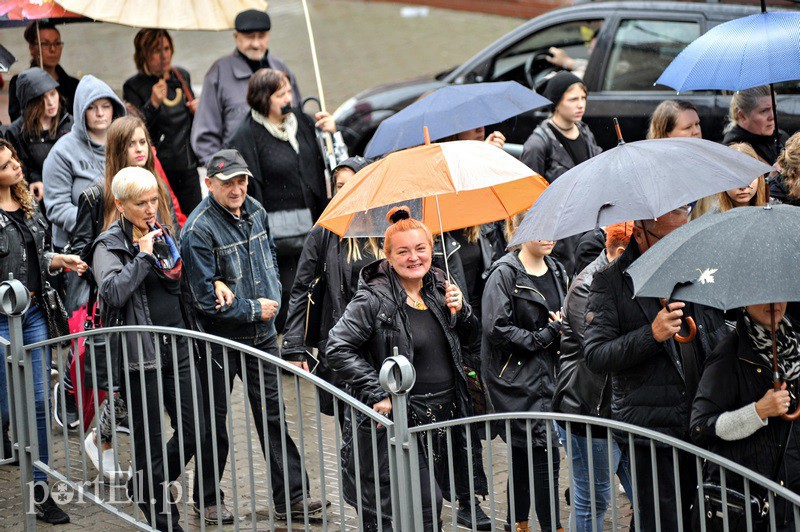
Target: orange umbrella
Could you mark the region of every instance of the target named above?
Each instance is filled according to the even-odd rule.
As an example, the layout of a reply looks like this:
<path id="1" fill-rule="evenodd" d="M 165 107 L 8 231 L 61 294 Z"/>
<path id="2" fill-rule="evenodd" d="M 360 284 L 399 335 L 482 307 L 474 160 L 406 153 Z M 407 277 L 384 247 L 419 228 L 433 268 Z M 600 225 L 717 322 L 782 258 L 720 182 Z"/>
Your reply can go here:
<path id="1" fill-rule="evenodd" d="M 316 223 L 341 236 L 382 236 L 388 225 L 384 217 L 390 207 L 399 204 L 409 204 L 413 217 L 419 219 L 435 233 L 445 232 L 505 219 L 530 207 L 547 186 L 547 182 L 524 164 L 502 150 L 480 141 L 454 141 L 438 144 L 429 144 L 393 153 L 359 171 L 334 197 Z"/>

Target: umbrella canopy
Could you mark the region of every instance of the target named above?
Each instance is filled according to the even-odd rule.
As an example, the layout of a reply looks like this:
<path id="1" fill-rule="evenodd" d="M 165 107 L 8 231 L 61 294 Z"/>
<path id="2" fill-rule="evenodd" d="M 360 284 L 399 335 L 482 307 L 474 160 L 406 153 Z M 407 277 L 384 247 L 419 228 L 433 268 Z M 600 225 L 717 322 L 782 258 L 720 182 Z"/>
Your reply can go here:
<path id="1" fill-rule="evenodd" d="M 22 26 L 27 24 L 32 21 L 46 19 L 53 21 L 57 19 L 72 20 L 80 20 L 82 17 L 78 14 L 70 12 L 65 9 L 51 0 L 3 0 L 0 4 L 0 27 Z"/>
<path id="2" fill-rule="evenodd" d="M 722 145 L 706 140 L 690 138 L 668 138 L 624 143 L 582 163 L 563 174 L 545 191 L 524 219 L 509 246 L 533 240 L 556 240 L 587 231 L 597 227 L 630 220 L 653 219 L 705 196 L 748 185 L 756 177 L 771 171 L 771 167 L 762 162 Z"/>
<path id="3" fill-rule="evenodd" d="M 15 56 L 3 46 L 0 44 L 0 73 L 8 72 L 9 68 L 13 65 L 16 60 Z"/>
<path id="4" fill-rule="evenodd" d="M 671 297 L 678 300 L 698 303 L 726 310 L 756 304 L 789 301 L 800 301 L 800 279 L 795 268 L 800 262 L 800 208 L 786 205 L 763 207 L 747 207 L 735 208 L 725 213 L 705 215 L 668 234 L 633 263 L 627 270 L 633 281 L 635 297 Z"/>
<path id="5" fill-rule="evenodd" d="M 446 86 L 412 104 L 381 123 L 365 151 L 365 156 L 371 158 L 402 149 L 424 144 L 423 131 L 424 125 L 429 128 L 431 138 L 435 140 L 483 126 L 498 123 L 525 112 L 548 105 L 550 101 L 518 83 L 513 81 Z"/>
<path id="6" fill-rule="evenodd" d="M 384 218 L 390 205 L 409 204 L 413 216 L 427 225 L 433 232 L 450 231 L 503 219 L 529 208 L 547 186 L 547 182 L 525 165 L 502 150 L 480 141 L 454 141 L 438 144 L 430 144 L 394 153 L 358 172 L 334 197 L 319 219 L 318 224 L 341 236 L 382 236 L 388 224 Z"/>
<path id="7" fill-rule="evenodd" d="M 710 89 L 738 91 L 762 85 L 800 79 L 800 12 L 770 12 L 757 14 L 723 23 L 715 27 L 691 43 L 676 57 L 655 83 L 668 86 L 680 91 Z"/>
<path id="8" fill-rule="evenodd" d="M 267 0 L 59 0 L 59 4 L 72 11 L 99 21 L 108 22 L 135 27 L 156 28 L 175 30 L 218 30 L 233 29 L 235 16 L 240 12 L 249 9 L 267 10 Z"/>

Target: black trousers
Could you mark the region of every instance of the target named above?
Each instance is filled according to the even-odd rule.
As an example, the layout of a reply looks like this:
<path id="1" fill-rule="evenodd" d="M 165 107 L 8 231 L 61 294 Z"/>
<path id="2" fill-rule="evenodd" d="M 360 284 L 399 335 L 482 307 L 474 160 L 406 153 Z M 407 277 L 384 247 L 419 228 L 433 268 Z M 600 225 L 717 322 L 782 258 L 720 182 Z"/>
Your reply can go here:
<path id="1" fill-rule="evenodd" d="M 280 422 L 280 409 L 284 407 L 279 400 L 277 384 L 278 375 L 274 366 L 255 357 L 245 354 L 243 366 L 241 352 L 229 350 L 225 358 L 221 347 L 212 348 L 211 374 L 206 359 L 199 362 L 203 394 L 203 404 L 209 418 L 201 449 L 202 472 L 198 464 L 195 476 L 194 494 L 195 504 L 199 507 L 201 497 L 205 506 L 217 505 L 217 493 L 221 503 L 224 499 L 224 493 L 217 489 L 226 465 L 229 448 L 229 438 L 227 426 L 227 395 L 232 390 L 235 377 L 245 374 L 247 379 L 247 395 L 253 415 L 253 419 L 265 457 L 269 460 L 272 495 L 276 510 L 283 512 L 286 508 L 284 472 L 288 471 L 288 486 L 290 503 L 296 503 L 306 498 L 302 486 L 304 475 L 301 466 L 300 454 L 285 425 Z M 277 336 L 253 346 L 269 353 L 278 353 Z M 213 423 L 216 431 L 216 446 L 217 470 L 214 469 L 214 443 L 211 429 Z M 210 405 L 209 387 L 213 388 L 214 404 Z M 286 455 L 282 452 L 282 437 L 285 437 Z M 229 378 L 226 383 L 224 368 L 227 364 Z M 264 394 L 261 393 L 261 379 L 263 375 Z M 264 416 L 267 422 L 266 435 L 264 429 Z M 310 485 L 306 476 L 306 486 Z"/>
<path id="2" fill-rule="evenodd" d="M 656 516 L 655 511 L 657 504 L 660 512 L 659 519 L 660 529 L 666 531 L 677 530 L 679 518 L 683 521 L 684 530 L 691 530 L 690 507 L 697 492 L 696 460 L 690 455 L 678 450 L 678 469 L 680 473 L 679 492 L 683 511 L 678 515 L 673 455 L 672 448 L 657 446 L 655 450 L 658 496 L 656 500 L 654 486 L 655 476 L 652 464 L 651 450 L 649 445 L 633 445 L 633 456 L 628 445 L 626 450 L 633 461 L 635 457 L 635 476 L 638 499 L 639 522 L 636 529 L 645 532 L 656 530 Z M 633 463 L 631 463 L 631 472 L 633 472 Z"/>
<path id="3" fill-rule="evenodd" d="M 560 457 L 558 449 L 554 444 L 549 453 L 546 447 L 532 447 L 533 468 L 534 508 L 539 523 L 542 530 L 551 530 L 554 520 L 556 529 L 561 528 L 559 502 L 559 480 Z M 510 515 L 511 511 L 510 499 L 511 493 L 510 485 L 507 491 L 509 514 L 509 521 L 513 523 L 529 520 L 531 502 L 528 451 L 526 447 L 512 446 L 512 461 L 514 488 L 513 492 L 514 502 L 514 515 Z M 551 488 L 549 481 L 550 463 L 552 467 L 554 484 Z M 551 514 L 551 493 L 554 500 L 555 514 Z"/>
<path id="4" fill-rule="evenodd" d="M 165 169 L 164 170 L 170 185 L 179 203 L 181 210 L 187 217 L 202 200 L 202 196 L 199 175 L 196 168 L 182 169 Z"/>
<path id="5" fill-rule="evenodd" d="M 196 433 L 203 434 L 206 428 L 203 413 L 195 420 L 192 384 L 194 379 L 196 389 L 200 390 L 196 369 L 192 372 L 186 338 L 177 338 L 177 366 L 173 360 L 170 341 L 163 342 L 161 337 L 156 337 L 161 341 L 162 365 L 160 376 L 157 370 L 129 371 L 130 388 L 125 390 L 129 400 L 129 413 L 130 429 L 134 438 L 133 463 L 134 478 L 128 484 L 129 491 L 151 525 L 160 530 L 168 530 L 170 520 L 175 528 L 179 523 L 179 510 L 169 490 L 169 484 L 178 478 L 196 451 Z M 165 408 L 169 415 L 171 428 L 175 431 L 166 445 L 166 456 L 163 452 L 162 440 L 167 435 L 160 429 Z M 181 461 L 181 443 L 178 430 L 182 430 L 183 457 Z M 159 377 L 163 391 L 163 396 L 158 394 Z M 178 413 L 178 404 L 180 404 L 180 428 Z M 154 501 L 152 505 L 146 501 Z M 164 469 L 166 463 L 166 476 Z"/>

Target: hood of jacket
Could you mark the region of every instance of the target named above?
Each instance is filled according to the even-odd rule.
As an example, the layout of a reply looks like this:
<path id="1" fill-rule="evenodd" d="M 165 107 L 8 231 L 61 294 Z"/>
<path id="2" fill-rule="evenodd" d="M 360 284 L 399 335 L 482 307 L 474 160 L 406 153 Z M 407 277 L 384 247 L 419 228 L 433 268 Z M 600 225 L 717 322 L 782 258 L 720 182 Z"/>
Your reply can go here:
<path id="1" fill-rule="evenodd" d="M 124 104 L 108 85 L 101 80 L 91 75 L 86 75 L 80 81 L 77 88 L 73 104 L 73 116 L 74 124 L 72 130 L 77 139 L 82 141 L 91 142 L 87 130 L 85 113 L 89 106 L 95 101 L 102 98 L 108 98 L 111 102 L 114 109 L 113 118 L 115 119 L 126 115 L 126 110 Z"/>
<path id="2" fill-rule="evenodd" d="M 19 101 L 20 109 L 23 113 L 25 109 L 31 101 L 53 89 L 59 87 L 58 82 L 51 77 L 47 72 L 37 66 L 24 71 L 17 77 L 16 88 L 16 96 Z"/>

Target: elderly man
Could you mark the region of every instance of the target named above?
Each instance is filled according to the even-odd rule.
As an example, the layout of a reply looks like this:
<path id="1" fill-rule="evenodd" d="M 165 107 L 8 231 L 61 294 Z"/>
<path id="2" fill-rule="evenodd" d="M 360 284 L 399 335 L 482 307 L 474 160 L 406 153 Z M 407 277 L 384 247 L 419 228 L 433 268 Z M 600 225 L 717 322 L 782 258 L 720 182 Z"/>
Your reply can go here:
<path id="1" fill-rule="evenodd" d="M 191 135 L 191 143 L 195 153 L 204 164 L 208 162 L 209 157 L 226 145 L 249 109 L 246 98 L 249 79 L 254 72 L 262 68 L 268 68 L 285 72 L 290 79 L 294 102 L 301 103 L 300 93 L 294 76 L 283 62 L 268 51 L 271 23 L 269 15 L 265 12 L 251 9 L 239 13 L 236 18 L 234 36 L 237 48 L 232 54 L 219 59 L 212 66 L 204 78 L 203 89 L 195 115 Z"/>
<path id="2" fill-rule="evenodd" d="M 623 254 L 607 268 L 595 273 L 587 305 L 584 349 L 587 367 L 593 372 L 610 374 L 612 381 L 611 413 L 614 419 L 653 430 L 687 441 L 691 406 L 705 358 L 710 354 L 720 334 L 724 332 L 724 321 L 721 311 L 675 301 L 666 308 L 656 298 L 634 298 L 632 281 L 624 271 L 642 254 L 672 231 L 685 224 L 688 219 L 688 209 L 678 209 L 653 220 L 635 221 L 631 242 Z M 639 522 L 636 530 L 648 531 L 657 529 L 655 506 L 660 506 L 660 525 L 662 530 L 678 530 L 678 520 L 683 520 L 685 530 L 689 530 L 689 508 L 696 491 L 695 464 L 689 455 L 678 453 L 682 514 L 678 515 L 672 448 L 656 444 L 656 471 L 652 469 L 649 440 L 636 438 L 633 448 L 627 451 L 636 471 Z M 691 343 L 679 344 L 672 337 L 680 332 L 684 315 L 692 315 L 697 323 L 697 336 Z M 657 500 L 652 486 L 658 472 L 658 496 Z"/>
<path id="3" fill-rule="evenodd" d="M 210 157 L 206 180 L 209 194 L 190 215 L 182 231 L 182 254 L 192 298 L 205 332 L 237 341 L 274 355 L 279 353 L 274 319 L 278 310 L 281 293 L 274 244 L 269 228 L 267 214 L 261 204 L 247 196 L 248 179 L 252 174 L 239 153 L 234 150 L 222 150 Z M 235 376 L 246 377 L 248 398 L 262 449 L 269 462 L 273 502 L 278 517 L 303 515 L 305 510 L 313 518 L 324 511 L 321 501 L 310 499 L 303 489 L 304 473 L 299 452 L 280 417 L 282 406 L 278 394 L 277 373 L 275 367 L 257 357 L 229 350 L 226 354 L 219 345 L 211 349 L 212 363 L 200 363 L 204 407 L 210 418 L 201 450 L 202 465 L 195 474 L 194 498 L 196 511 L 209 523 L 232 523 L 233 517 L 224 504 L 224 494 L 216 489 L 226 466 L 229 445 L 226 421 L 228 414 L 226 398 L 233 387 Z M 235 294 L 222 306 L 217 303 L 215 283 L 223 282 Z M 216 430 L 216 471 L 211 425 Z M 286 441 L 284 453 L 281 449 L 280 441 Z M 284 481 L 284 469 L 287 473 L 288 485 Z M 210 405 L 211 389 L 215 401 Z"/>

